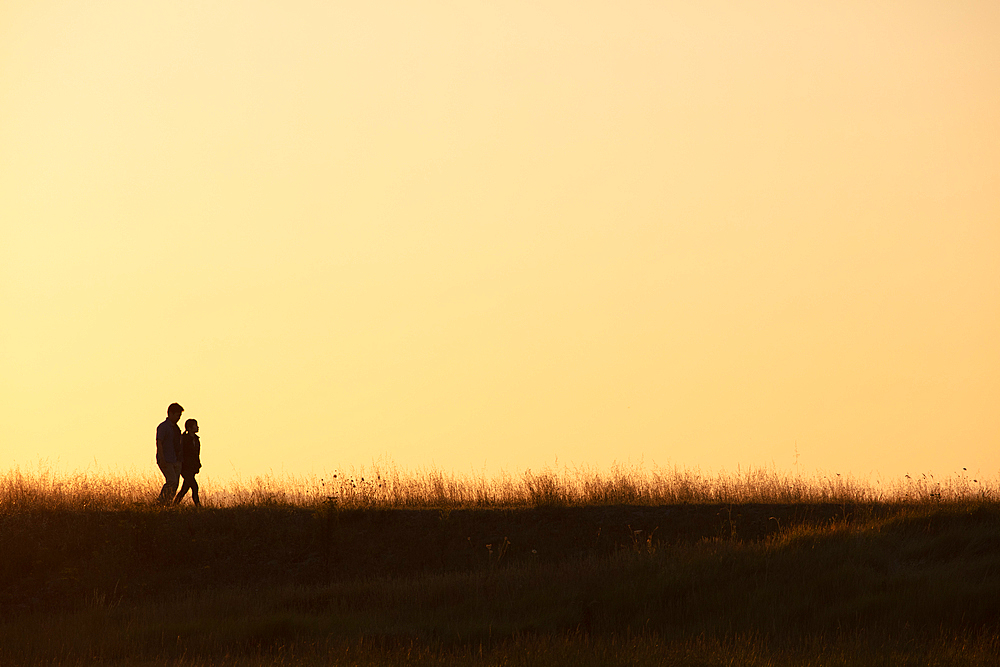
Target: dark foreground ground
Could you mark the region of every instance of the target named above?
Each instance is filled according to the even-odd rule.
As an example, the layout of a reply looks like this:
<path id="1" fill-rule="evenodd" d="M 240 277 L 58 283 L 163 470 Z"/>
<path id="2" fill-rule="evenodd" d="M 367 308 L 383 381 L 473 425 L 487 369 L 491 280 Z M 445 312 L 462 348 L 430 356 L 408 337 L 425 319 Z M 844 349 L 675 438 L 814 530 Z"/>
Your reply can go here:
<path id="1" fill-rule="evenodd" d="M 903 505 L 718 505 L 559 507 L 481 510 L 311 510 L 283 505 L 165 511 L 142 506 L 128 511 L 10 510 L 0 515 L 0 664 L 539 664 L 843 665 L 854 664 L 1000 664 L 1000 506 L 974 503 Z"/>

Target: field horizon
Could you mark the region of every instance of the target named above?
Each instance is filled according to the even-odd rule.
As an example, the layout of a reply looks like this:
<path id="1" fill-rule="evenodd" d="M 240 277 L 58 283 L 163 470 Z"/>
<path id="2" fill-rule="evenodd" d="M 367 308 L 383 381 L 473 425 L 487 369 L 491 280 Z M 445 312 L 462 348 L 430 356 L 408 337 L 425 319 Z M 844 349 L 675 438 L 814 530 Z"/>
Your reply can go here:
<path id="1" fill-rule="evenodd" d="M 237 470 L 230 478 L 199 475 L 202 500 L 206 507 L 229 507 L 258 504 L 315 507 L 334 503 L 343 508 L 490 507 L 517 507 L 547 505 L 722 503 L 771 503 L 806 502 L 899 503 L 984 500 L 1000 502 L 1000 473 L 991 477 L 969 474 L 965 468 L 942 478 L 925 472 L 886 478 L 821 471 L 802 473 L 785 471 L 769 466 L 714 472 L 674 465 L 614 464 L 605 468 L 582 466 L 556 466 L 510 471 L 461 473 L 433 467 L 408 470 L 390 462 L 380 461 L 367 465 L 303 474 L 272 472 L 244 477 Z M 41 462 L 31 467 L 13 466 L 0 473 L 0 508 L 17 505 L 116 509 L 154 503 L 164 479 L 154 465 L 142 470 L 62 470 Z"/>

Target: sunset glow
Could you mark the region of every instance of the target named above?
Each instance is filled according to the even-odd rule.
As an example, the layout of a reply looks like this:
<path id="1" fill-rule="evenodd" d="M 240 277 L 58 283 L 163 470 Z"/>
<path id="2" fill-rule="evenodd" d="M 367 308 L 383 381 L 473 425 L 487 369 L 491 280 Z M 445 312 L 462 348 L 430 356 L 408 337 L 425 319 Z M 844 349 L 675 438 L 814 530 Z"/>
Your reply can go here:
<path id="1" fill-rule="evenodd" d="M 205 475 L 319 471 L 384 458 L 403 466 L 470 470 L 647 461 L 716 470 L 761 466 L 882 475 L 1000 473 L 1000 4 L 993 2 L 145 2 L 14 1 L 0 6 L 0 468 L 48 460 L 70 467 L 153 468 L 154 429 L 173 400 L 200 422 Z"/>

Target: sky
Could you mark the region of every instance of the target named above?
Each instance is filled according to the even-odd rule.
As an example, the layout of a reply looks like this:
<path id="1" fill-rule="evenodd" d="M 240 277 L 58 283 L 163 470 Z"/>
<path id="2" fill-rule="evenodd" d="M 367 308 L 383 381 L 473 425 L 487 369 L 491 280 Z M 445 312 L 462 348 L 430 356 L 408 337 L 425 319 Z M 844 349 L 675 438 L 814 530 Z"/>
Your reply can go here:
<path id="1" fill-rule="evenodd" d="M 201 426 L 204 472 L 210 475 L 309 474 L 382 460 L 402 467 L 470 471 L 637 463 L 718 471 L 762 467 L 898 477 L 906 473 L 1000 475 L 1000 4 L 990 0 L 686 2 L 489 1 L 419 2 L 0 0 L 0 470 L 45 461 L 65 468 L 154 469 L 154 430 L 174 400 Z"/>

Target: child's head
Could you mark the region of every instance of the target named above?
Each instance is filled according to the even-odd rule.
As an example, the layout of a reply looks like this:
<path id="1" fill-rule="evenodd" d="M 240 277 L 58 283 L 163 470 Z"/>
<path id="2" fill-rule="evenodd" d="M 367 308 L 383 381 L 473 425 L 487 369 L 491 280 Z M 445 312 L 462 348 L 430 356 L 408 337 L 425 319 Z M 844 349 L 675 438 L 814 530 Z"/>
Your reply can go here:
<path id="1" fill-rule="evenodd" d="M 189 419 L 185 421 L 185 430 L 190 433 L 198 433 L 198 422 L 194 419 Z"/>

